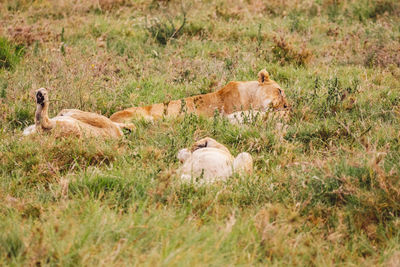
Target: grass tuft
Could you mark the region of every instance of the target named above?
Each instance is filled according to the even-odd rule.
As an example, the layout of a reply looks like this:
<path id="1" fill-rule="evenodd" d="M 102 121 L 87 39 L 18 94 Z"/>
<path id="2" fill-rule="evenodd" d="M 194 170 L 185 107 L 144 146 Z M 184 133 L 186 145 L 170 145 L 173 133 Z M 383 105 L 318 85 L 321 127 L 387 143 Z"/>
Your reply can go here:
<path id="1" fill-rule="evenodd" d="M 273 39 L 274 45 L 272 49 L 272 52 L 276 61 L 283 65 L 286 64 L 294 64 L 300 66 L 304 66 L 310 61 L 312 57 L 312 53 L 306 47 L 302 47 L 300 51 L 296 49 L 282 37 L 278 37 L 274 36 Z"/>
<path id="2" fill-rule="evenodd" d="M 170 40 L 179 38 L 182 33 L 184 28 L 186 24 L 186 14 L 183 10 L 182 18 L 180 24 L 176 25 L 175 18 L 170 17 L 162 19 L 154 19 L 150 21 L 150 25 L 146 27 L 146 28 L 150 35 L 154 38 L 156 42 L 162 45 L 166 45 Z M 190 28 L 193 29 L 193 27 Z"/>
<path id="3" fill-rule="evenodd" d="M 24 53 L 24 49 L 23 46 L 18 46 L 14 45 L 6 39 L 4 37 L 0 37 L 0 69 L 13 70 L 14 70 L 16 66 L 19 62 Z"/>

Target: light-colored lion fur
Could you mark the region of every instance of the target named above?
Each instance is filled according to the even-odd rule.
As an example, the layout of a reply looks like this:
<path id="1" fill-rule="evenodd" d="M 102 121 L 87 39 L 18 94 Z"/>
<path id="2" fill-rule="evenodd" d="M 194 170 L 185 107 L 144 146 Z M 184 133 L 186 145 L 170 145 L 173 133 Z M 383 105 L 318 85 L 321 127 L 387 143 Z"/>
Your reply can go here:
<path id="1" fill-rule="evenodd" d="M 251 155 L 245 152 L 240 153 L 235 159 L 226 147 L 211 138 L 207 137 L 198 141 L 190 148 L 184 148 L 179 151 L 177 156 L 182 164 L 178 172 L 183 182 L 194 182 L 198 184 L 207 184 L 219 181 L 223 181 L 230 177 L 234 173 L 247 174 L 251 174 L 253 169 L 253 161 Z"/>
<path id="2" fill-rule="evenodd" d="M 258 81 L 241 81 L 230 82 L 224 87 L 216 92 L 194 96 L 178 100 L 141 107 L 133 107 L 114 113 L 110 118 L 112 121 L 121 123 L 129 121 L 132 119 L 140 117 L 151 120 L 165 116 L 175 116 L 187 112 L 210 117 L 214 116 L 216 110 L 221 114 L 228 115 L 238 111 L 249 110 L 253 110 L 261 112 L 266 112 L 270 110 L 286 110 L 288 105 L 284 91 L 280 87 L 277 83 L 269 78 L 269 73 L 265 70 L 261 70 L 258 74 Z"/>

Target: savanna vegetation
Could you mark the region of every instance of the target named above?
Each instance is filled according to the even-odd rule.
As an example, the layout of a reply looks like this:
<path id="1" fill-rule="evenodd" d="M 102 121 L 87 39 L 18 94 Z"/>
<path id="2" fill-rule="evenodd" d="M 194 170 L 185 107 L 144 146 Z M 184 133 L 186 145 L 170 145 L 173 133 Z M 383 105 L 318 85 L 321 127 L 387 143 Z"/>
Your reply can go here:
<path id="1" fill-rule="evenodd" d="M 198 266 L 248 265 L 365 265 L 399 266 L 400 257 L 400 2 L 396 0 L 220 0 L 216 1 L 42 0 L 0 0 L 0 265 L 26 266 L 37 265 L 87 266 L 154 265 Z M 208 118 L 189 115 L 150 122 L 142 120 L 134 121 L 136 128 L 119 141 L 56 139 L 49 135 L 22 137 L 22 129 L 33 122 L 35 107 L 33 92 L 40 87 L 49 88 L 51 116 L 64 108 L 76 108 L 109 116 L 116 111 L 135 105 L 154 103 L 214 91 L 233 80 L 256 80 L 258 71 L 264 68 L 283 87 L 291 105 L 291 113 L 287 121 L 272 117 L 243 125 L 232 125 L 219 116 Z M 175 170 L 179 165 L 175 152 L 204 136 L 210 136 L 229 147 L 233 154 L 243 151 L 250 152 L 255 160 L 254 174 L 247 177 L 234 176 L 227 181 L 208 186 L 181 184 Z"/>

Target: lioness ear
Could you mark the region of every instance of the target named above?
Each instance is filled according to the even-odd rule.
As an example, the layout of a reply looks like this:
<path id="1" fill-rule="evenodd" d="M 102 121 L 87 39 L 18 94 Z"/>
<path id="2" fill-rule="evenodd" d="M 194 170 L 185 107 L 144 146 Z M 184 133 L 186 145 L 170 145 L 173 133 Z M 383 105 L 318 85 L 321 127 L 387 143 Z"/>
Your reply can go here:
<path id="1" fill-rule="evenodd" d="M 269 76 L 268 72 L 264 69 L 262 70 L 258 73 L 258 80 L 260 84 L 264 84 L 262 83 L 269 81 Z"/>

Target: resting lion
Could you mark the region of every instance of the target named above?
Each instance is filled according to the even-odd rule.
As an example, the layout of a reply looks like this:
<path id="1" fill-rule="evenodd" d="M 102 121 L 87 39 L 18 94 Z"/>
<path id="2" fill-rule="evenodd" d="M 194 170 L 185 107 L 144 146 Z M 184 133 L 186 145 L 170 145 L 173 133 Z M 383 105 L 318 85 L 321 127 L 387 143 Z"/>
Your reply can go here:
<path id="1" fill-rule="evenodd" d="M 35 124 L 28 127 L 24 130 L 23 134 L 28 135 L 39 132 L 50 132 L 54 134 L 58 137 L 62 136 L 91 137 L 114 138 L 118 138 L 123 136 L 122 128 L 126 127 L 126 124 L 116 123 L 106 117 L 95 113 L 86 112 L 75 109 L 64 109 L 55 117 L 50 119 L 48 115 L 49 99 L 47 90 L 44 88 L 39 88 L 35 94 L 37 107 L 35 115 Z"/>
<path id="2" fill-rule="evenodd" d="M 151 120 L 165 116 L 176 116 L 185 112 L 212 117 L 216 110 L 220 113 L 226 116 L 239 111 L 253 110 L 261 112 L 266 112 L 270 109 L 277 110 L 286 110 L 288 105 L 284 91 L 280 87 L 277 83 L 269 78 L 269 73 L 265 70 L 261 70 L 258 74 L 258 81 L 230 82 L 224 87 L 216 92 L 184 98 L 184 99 L 170 101 L 165 103 L 160 103 L 142 107 L 133 107 L 114 113 L 110 118 L 112 121 L 121 123 L 129 121 L 134 118 L 140 117 Z"/>
<path id="3" fill-rule="evenodd" d="M 234 173 L 251 174 L 253 167 L 253 161 L 251 155 L 245 152 L 240 153 L 235 159 L 226 147 L 211 138 L 207 137 L 196 142 L 191 149 L 184 148 L 179 151 L 177 157 L 183 165 L 181 167 L 178 172 L 183 182 L 188 182 L 192 181 L 199 184 L 207 184 L 221 180 L 225 180 Z"/>

